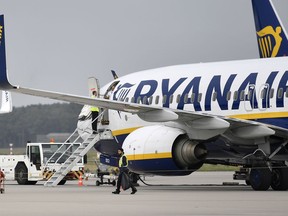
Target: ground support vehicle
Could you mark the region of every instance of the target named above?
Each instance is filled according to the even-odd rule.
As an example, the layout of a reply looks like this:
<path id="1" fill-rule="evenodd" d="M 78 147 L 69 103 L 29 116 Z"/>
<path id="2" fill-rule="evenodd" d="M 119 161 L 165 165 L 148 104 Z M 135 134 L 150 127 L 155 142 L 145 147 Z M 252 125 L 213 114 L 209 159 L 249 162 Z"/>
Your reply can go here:
<path id="1" fill-rule="evenodd" d="M 15 180 L 21 185 L 31 185 L 35 184 L 39 181 L 46 181 L 60 168 L 61 164 L 65 162 L 70 155 L 70 153 L 64 150 L 68 149 L 72 152 L 79 147 L 80 143 L 73 143 L 71 148 L 71 143 L 64 144 L 62 143 L 27 143 L 25 155 L 0 155 L 0 166 L 6 177 L 6 180 Z M 84 175 L 84 162 L 83 157 L 60 182 L 59 184 L 65 184 L 67 180 L 79 179 L 80 177 Z M 60 146 L 63 150 L 58 151 Z M 55 154 L 56 150 L 58 152 Z M 65 152 L 65 154 L 61 153 Z"/>

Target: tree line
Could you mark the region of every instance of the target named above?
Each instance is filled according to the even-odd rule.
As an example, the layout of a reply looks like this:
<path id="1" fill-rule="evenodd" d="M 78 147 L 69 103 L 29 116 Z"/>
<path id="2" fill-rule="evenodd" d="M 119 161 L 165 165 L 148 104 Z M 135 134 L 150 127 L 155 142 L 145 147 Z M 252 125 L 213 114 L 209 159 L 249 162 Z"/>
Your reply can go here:
<path id="1" fill-rule="evenodd" d="M 40 134 L 46 134 L 55 132 L 60 133 L 71 133 L 76 129 L 78 116 L 83 106 L 81 105 L 69 103 L 57 103 L 55 104 L 49 104 L 41 105 L 43 104 L 25 106 L 23 107 L 13 107 L 13 111 L 11 113 L 5 114 L 0 115 L 0 148 L 8 148 L 10 143 L 13 143 L 14 147 L 25 147 L 27 142 L 27 141 L 36 142 L 36 136 Z"/>

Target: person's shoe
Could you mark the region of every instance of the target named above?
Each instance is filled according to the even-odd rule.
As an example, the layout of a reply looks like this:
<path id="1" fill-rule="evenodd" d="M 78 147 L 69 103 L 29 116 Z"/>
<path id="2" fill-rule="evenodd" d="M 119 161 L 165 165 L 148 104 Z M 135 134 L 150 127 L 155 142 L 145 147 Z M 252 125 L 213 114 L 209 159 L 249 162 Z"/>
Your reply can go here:
<path id="1" fill-rule="evenodd" d="M 116 191 L 111 192 L 114 194 L 120 194 L 120 191 L 116 190 Z"/>
<path id="2" fill-rule="evenodd" d="M 135 190 L 132 190 L 131 194 L 135 194 L 137 192 L 136 188 Z"/>

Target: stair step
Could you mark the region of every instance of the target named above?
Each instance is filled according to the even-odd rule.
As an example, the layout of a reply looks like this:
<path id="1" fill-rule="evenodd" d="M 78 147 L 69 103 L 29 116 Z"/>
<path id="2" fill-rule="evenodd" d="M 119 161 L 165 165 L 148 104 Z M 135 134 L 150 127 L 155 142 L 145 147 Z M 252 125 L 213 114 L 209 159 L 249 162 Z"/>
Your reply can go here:
<path id="1" fill-rule="evenodd" d="M 69 171 L 69 166 L 70 168 L 80 160 L 82 156 L 88 152 L 94 145 L 97 140 L 96 138 L 97 136 L 100 140 L 99 134 L 93 134 L 86 140 L 72 153 L 70 152 L 71 153 L 64 152 L 64 154 L 69 156 L 69 157 L 62 165 L 59 170 L 56 171 L 52 176 L 44 185 L 47 186 L 54 186 L 58 185 L 55 183 L 60 181 L 64 178 Z"/>

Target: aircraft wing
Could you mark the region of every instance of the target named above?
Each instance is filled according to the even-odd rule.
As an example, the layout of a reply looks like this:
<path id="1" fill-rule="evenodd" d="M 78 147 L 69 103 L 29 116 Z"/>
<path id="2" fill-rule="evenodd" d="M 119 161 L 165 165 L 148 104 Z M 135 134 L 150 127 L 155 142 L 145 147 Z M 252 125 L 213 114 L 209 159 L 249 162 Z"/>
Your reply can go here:
<path id="1" fill-rule="evenodd" d="M 97 98 L 91 98 L 83 96 L 79 96 L 70 94 L 61 93 L 49 91 L 40 90 L 36 89 L 24 88 L 18 86 L 11 89 L 8 91 L 19 93 L 35 96 L 38 96 L 53 99 L 58 100 L 75 103 L 84 105 L 97 106 L 102 108 L 106 108 L 133 113 L 145 112 L 150 110 L 153 109 L 149 106 L 145 105 L 133 104 L 117 101 L 113 101 L 105 99 Z"/>
<path id="2" fill-rule="evenodd" d="M 218 116 L 197 112 L 165 108 L 142 104 L 137 104 L 119 101 L 115 101 L 101 98 L 93 98 L 49 91 L 40 90 L 36 89 L 24 88 L 17 86 L 11 86 L 9 83 L 10 87 L 4 89 L 6 89 L 13 92 L 59 100 L 69 102 L 85 105 L 97 106 L 106 109 L 111 109 L 136 114 L 143 120 L 151 122 L 163 122 L 174 121 L 179 123 L 188 125 L 192 128 L 200 130 L 217 130 L 221 129 L 225 130 L 229 128 L 229 130 L 233 131 L 241 137 L 241 134 L 245 134 L 248 136 L 244 136 L 241 138 L 248 138 L 262 137 L 273 135 L 285 138 L 288 138 L 288 130 L 272 125 L 263 124 L 255 121 L 246 120 L 222 116 Z M 246 134 L 253 134 L 252 137 Z"/>

